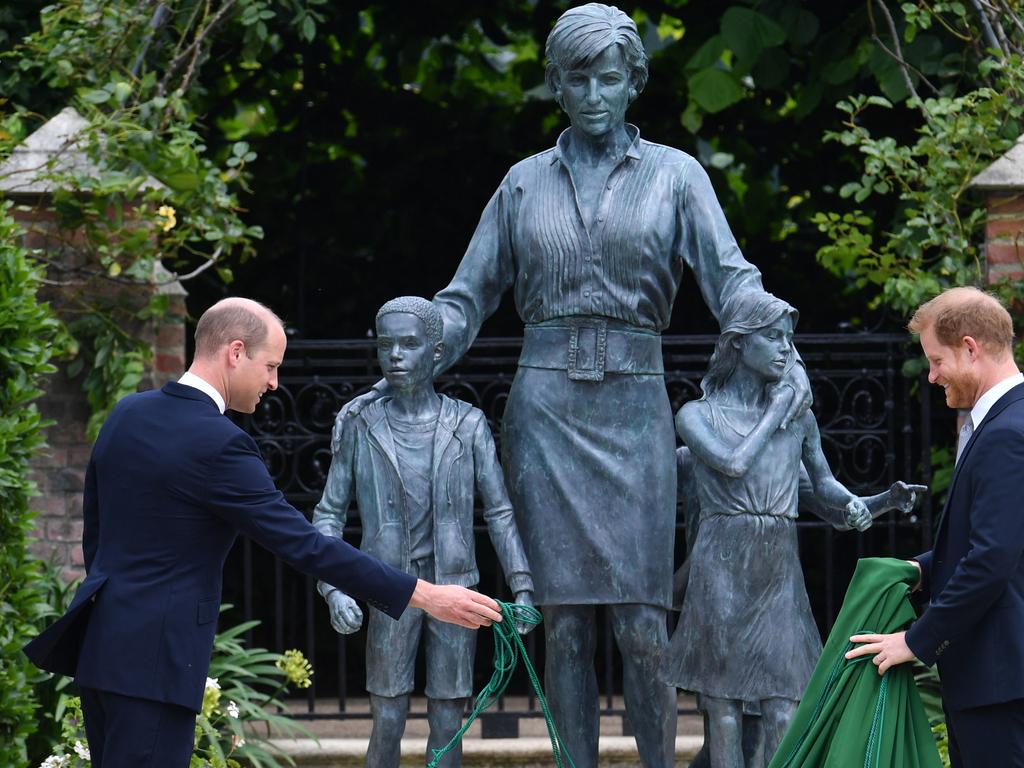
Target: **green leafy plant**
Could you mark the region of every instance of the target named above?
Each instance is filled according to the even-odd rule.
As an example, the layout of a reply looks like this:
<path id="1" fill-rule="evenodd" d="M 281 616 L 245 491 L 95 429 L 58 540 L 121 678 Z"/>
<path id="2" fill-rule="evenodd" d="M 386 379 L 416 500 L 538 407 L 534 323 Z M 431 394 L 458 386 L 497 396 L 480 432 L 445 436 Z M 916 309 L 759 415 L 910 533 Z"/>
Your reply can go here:
<path id="1" fill-rule="evenodd" d="M 279 765 L 282 761 L 292 765 L 292 759 L 269 743 L 271 733 L 312 737 L 311 733 L 297 721 L 277 713 L 281 710 L 280 695 L 290 686 L 305 688 L 311 684 L 312 667 L 298 650 L 290 650 L 281 655 L 262 648 L 246 648 L 240 638 L 260 622 L 248 621 L 237 625 L 217 635 L 201 714 L 197 718 L 195 751 L 189 768 L 223 768 L 244 763 L 255 767 Z"/>
<path id="2" fill-rule="evenodd" d="M 982 87 L 959 97 L 939 97 L 913 103 L 924 116 L 913 143 L 901 143 L 891 136 L 875 136 L 866 126 L 869 109 L 897 109 L 882 96 L 855 96 L 840 102 L 837 108 L 846 115 L 842 130 L 826 132 L 826 140 L 856 147 L 863 157 L 862 175 L 842 185 L 839 195 L 860 204 L 873 197 L 895 197 L 895 214 L 890 222 L 880 222 L 859 209 L 846 213 L 820 212 L 811 219 L 830 241 L 818 251 L 819 262 L 833 273 L 847 278 L 856 289 L 875 289 L 872 306 L 886 305 L 901 313 L 907 313 L 947 286 L 981 283 L 983 267 L 979 257 L 979 231 L 986 214 L 979 200 L 969 195 L 969 183 L 974 176 L 1012 145 L 1017 136 L 1024 105 L 1019 99 L 1024 73 L 1020 60 L 1014 59 L 1003 66 L 1003 88 Z"/>
<path id="3" fill-rule="evenodd" d="M 20 649 L 35 633 L 37 619 L 47 611 L 41 569 L 27 547 L 33 519 L 29 503 L 37 488 L 29 475 L 29 460 L 44 446 L 42 429 L 45 425 L 34 402 L 42 393 L 39 385 L 43 376 L 55 370 L 50 361 L 65 348 L 66 336 L 48 306 L 37 298 L 42 282 L 42 268 L 33 264 L 25 248 L 20 245 L 21 233 L 10 213 L 10 204 L 0 202 L 0 765 L 18 765 L 26 761 L 26 739 L 35 729 L 35 714 L 38 704 L 32 689 L 39 675 Z"/>
<path id="4" fill-rule="evenodd" d="M 36 765 L 53 752 L 55 746 L 64 740 L 65 716 L 73 699 L 71 678 L 43 673 L 37 673 L 37 679 L 33 689 L 38 705 L 36 716 L 36 731 L 29 736 L 27 743 L 28 765 Z M 68 581 L 64 576 L 62 567 L 55 563 L 40 563 L 36 564 L 39 571 L 38 584 L 44 599 L 36 618 L 36 630 L 40 631 L 62 614 L 71 601 L 80 581 L 76 580 Z"/>
<path id="5" fill-rule="evenodd" d="M 970 11 L 962 2 L 902 3 L 902 19 L 896 18 L 880 0 L 868 4 L 884 17 L 889 33 L 875 35 L 879 50 L 903 85 L 899 92 L 883 87 L 886 96 L 861 94 L 840 100 L 837 106 L 843 114 L 841 129 L 826 131 L 824 140 L 856 150 L 859 157 L 856 176 L 839 187 L 839 197 L 856 205 L 852 210 L 818 212 L 812 220 L 829 241 L 816 254 L 821 265 L 846 280 L 852 289 L 870 293 L 872 307 L 885 306 L 904 316 L 946 287 L 983 283 L 985 275 L 979 249 L 985 212 L 981 198 L 969 189 L 972 179 L 1016 142 L 1024 124 L 1024 27 L 1017 11 L 994 6 Z M 969 45 L 960 56 L 933 63 L 928 76 L 904 57 L 904 44 L 908 50 L 935 31 Z M 1021 286 L 1005 281 L 996 288 L 1013 304 L 1024 296 Z M 889 124 L 890 134 L 871 129 L 877 124 Z M 897 105 L 895 95 L 906 102 Z"/>
<path id="6" fill-rule="evenodd" d="M 217 35 L 232 23 L 245 30 L 246 46 L 254 53 L 272 34 L 267 25 L 271 19 L 289 20 L 307 36 L 314 35 L 322 1 L 198 0 L 156 4 L 88 0 L 50 4 L 41 10 L 39 27 L 6 52 L 2 90 L 13 97 L 0 100 L 0 161 L 40 123 L 34 86 L 45 82 L 49 99 L 59 93 L 85 119 L 68 151 L 86 153 L 88 165 L 61 163 L 59 157 L 37 172 L 54 186 L 53 196 L 24 206 L 29 229 L 49 242 L 30 255 L 46 268 L 46 277 L 62 287 L 61 313 L 74 340 L 72 373 L 85 372 L 83 382 L 93 414 L 88 431 L 93 438 L 116 401 L 137 388 L 151 352 L 142 332 L 148 320 L 161 317 L 168 304 L 158 289 L 162 283 L 190 280 L 211 269 L 227 282 L 232 279 L 231 265 L 251 259 L 263 231 L 244 222 L 237 194 L 247 189 L 247 168 L 257 157 L 245 141 L 236 142 L 224 156 L 212 157 L 201 134 L 190 90 L 200 90 L 197 77 Z"/>

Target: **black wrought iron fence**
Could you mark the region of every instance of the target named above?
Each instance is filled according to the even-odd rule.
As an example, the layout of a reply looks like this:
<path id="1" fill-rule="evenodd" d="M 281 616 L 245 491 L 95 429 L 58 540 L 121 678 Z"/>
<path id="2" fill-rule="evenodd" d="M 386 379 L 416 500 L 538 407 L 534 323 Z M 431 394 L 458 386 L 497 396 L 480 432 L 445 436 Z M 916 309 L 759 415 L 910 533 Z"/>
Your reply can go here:
<path id="1" fill-rule="evenodd" d="M 825 453 L 837 477 L 855 492 L 874 493 L 901 479 L 930 484 L 932 477 L 930 447 L 935 429 L 952 436 L 952 415 L 944 408 L 932 410 L 925 378 L 907 378 L 900 372 L 907 358 L 918 354 L 905 335 L 801 335 L 796 342 L 809 374 Z M 291 341 L 280 375 L 280 389 L 264 397 L 256 413 L 241 422 L 259 444 L 275 482 L 292 504 L 309 515 L 320 497 L 330 463 L 330 431 L 340 406 L 378 381 L 375 342 L 368 340 Z M 316 672 L 303 718 L 366 717 L 365 711 L 348 712 L 348 701 L 364 695 L 364 633 L 339 637 L 330 627 L 327 608 L 308 580 L 244 538 L 230 555 L 225 576 L 225 601 L 235 604 L 235 619 L 261 619 L 249 640 L 276 650 L 298 647 L 313 661 Z M 911 519 L 882 518 L 866 533 L 838 533 L 822 521 L 804 514 L 798 522 L 802 563 L 815 617 L 824 633 L 830 628 L 857 558 L 872 555 L 911 556 L 931 541 L 934 510 L 929 497 Z M 458 366 L 438 380 L 438 390 L 476 405 L 486 413 L 496 440 L 521 344 L 518 338 L 479 339 Z M 699 383 L 714 345 L 715 336 L 670 336 L 663 339 L 667 387 L 674 410 L 700 394 Z M 605 714 L 619 714 L 612 699 L 621 688 L 621 667 L 608 625 L 599 642 L 597 660 Z M 538 715 L 524 676 L 518 683 L 526 704 L 513 711 L 502 704 L 499 714 L 484 722 L 485 736 L 513 733 L 518 718 Z M 502 599 L 509 595 L 481 524 L 477 530 L 482 589 Z M 489 677 L 491 653 L 489 633 L 481 633 L 477 656 L 477 689 Z M 539 670 L 543 665 L 543 638 L 538 631 L 527 636 L 528 651 Z M 354 544 L 360 539 L 358 510 L 352 509 L 345 535 Z M 684 550 L 682 518 L 677 523 L 677 564 Z"/>

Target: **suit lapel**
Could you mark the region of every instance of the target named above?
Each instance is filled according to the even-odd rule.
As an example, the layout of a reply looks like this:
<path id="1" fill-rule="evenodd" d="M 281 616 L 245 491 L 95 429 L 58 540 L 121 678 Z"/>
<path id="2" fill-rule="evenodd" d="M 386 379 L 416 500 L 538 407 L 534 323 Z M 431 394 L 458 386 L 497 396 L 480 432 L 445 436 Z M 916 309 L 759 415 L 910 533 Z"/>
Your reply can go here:
<path id="1" fill-rule="evenodd" d="M 936 540 L 940 535 L 947 516 L 947 512 L 954 494 L 957 482 L 961 471 L 969 459 L 970 452 L 984 429 L 997 418 L 1009 405 L 1020 400 L 1024 399 L 1024 384 L 1019 384 L 1002 396 L 992 407 L 981 422 L 973 432 L 961 456 L 954 469 L 946 499 L 936 530 Z"/>

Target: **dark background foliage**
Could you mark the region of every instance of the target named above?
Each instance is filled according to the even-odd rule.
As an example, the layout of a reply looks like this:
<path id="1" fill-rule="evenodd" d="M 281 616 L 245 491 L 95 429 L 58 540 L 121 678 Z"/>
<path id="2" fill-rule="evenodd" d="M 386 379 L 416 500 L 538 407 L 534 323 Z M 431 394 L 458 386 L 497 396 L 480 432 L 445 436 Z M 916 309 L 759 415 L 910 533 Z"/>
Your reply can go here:
<path id="1" fill-rule="evenodd" d="M 257 68 L 244 68 L 238 57 L 239 41 L 222 35 L 211 53 L 209 85 L 200 103 L 212 142 L 244 138 L 257 152 L 246 219 L 265 229 L 258 262 L 225 287 L 213 274 L 191 287 L 193 311 L 226 293 L 253 294 L 279 309 L 297 333 L 309 337 L 363 336 L 381 302 L 399 293 L 433 295 L 454 272 L 483 207 L 511 163 L 550 146 L 567 123 L 543 86 L 543 43 L 552 22 L 570 3 L 524 2 L 468 3 L 425 2 L 326 5 L 313 42 L 300 41 L 295 28 L 282 29 L 274 52 Z M 850 150 L 822 144 L 823 132 L 837 123 L 836 100 L 853 93 L 883 87 L 897 97 L 907 95 L 892 62 L 874 51 L 864 2 L 807 3 L 779 1 L 756 4 L 758 12 L 785 34 L 781 42 L 768 46 L 741 39 L 750 19 L 729 26 L 722 4 L 694 2 L 624 4 L 638 18 L 651 56 L 649 85 L 628 114 L 645 138 L 694 153 L 707 167 L 744 254 L 764 271 L 766 286 L 801 308 L 801 331 L 826 332 L 848 327 L 899 327 L 900 322 L 866 313 L 865 300 L 814 263 L 821 236 L 808 219 L 849 176 Z M 692 281 L 686 280 L 676 305 L 671 332 L 714 332 L 714 326 Z M 519 325 L 509 300 L 484 328 L 484 335 L 516 334 Z M 503 72 L 495 70 L 485 48 L 505 45 L 526 53 Z M 699 100 L 692 78 L 711 64 L 726 78 Z M 715 46 L 725 35 L 740 49 L 726 70 Z M 942 53 L 942 39 L 918 36 L 915 52 Z M 897 110 L 881 128 L 908 134 L 912 126 Z M 713 113 L 718 94 L 736 100 Z"/>

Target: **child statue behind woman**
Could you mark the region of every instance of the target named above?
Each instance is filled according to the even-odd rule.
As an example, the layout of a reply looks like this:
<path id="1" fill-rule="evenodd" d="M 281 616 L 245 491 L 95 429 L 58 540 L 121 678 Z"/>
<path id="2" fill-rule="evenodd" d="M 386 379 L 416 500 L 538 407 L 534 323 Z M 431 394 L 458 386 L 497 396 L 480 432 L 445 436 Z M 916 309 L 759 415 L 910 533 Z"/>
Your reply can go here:
<path id="1" fill-rule="evenodd" d="M 798 314 L 789 304 L 765 292 L 738 293 L 723 309 L 722 332 L 702 383 L 703 398 L 685 404 L 676 417 L 677 432 L 691 451 L 700 518 L 680 620 L 663 664 L 663 679 L 680 688 L 699 693 L 707 718 L 711 768 L 747 768 L 742 747 L 743 702 L 759 702 L 764 736 L 764 760 L 770 760 L 793 715 L 821 652 L 821 641 L 812 616 L 799 560 L 796 524 L 801 464 L 807 469 L 822 516 L 837 528 L 865 530 L 876 516 L 893 507 L 909 512 L 921 487 L 898 482 L 882 494 L 867 498 L 857 497 L 835 479 L 823 454 L 817 423 L 809 411 L 784 425 L 793 394 L 785 375 L 796 362 L 792 338 Z"/>

